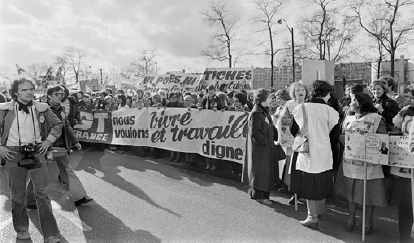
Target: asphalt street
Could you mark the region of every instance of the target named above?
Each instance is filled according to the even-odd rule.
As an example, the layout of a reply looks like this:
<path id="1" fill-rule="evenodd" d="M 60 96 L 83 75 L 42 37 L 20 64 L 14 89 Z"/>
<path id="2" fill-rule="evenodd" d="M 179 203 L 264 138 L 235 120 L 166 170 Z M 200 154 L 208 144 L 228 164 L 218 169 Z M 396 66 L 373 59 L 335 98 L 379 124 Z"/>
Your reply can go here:
<path id="1" fill-rule="evenodd" d="M 275 203 L 270 206 L 262 205 L 251 199 L 247 194 L 247 188 L 233 175 L 228 176 L 224 165 L 216 172 L 205 172 L 201 160 L 191 167 L 182 163 L 169 163 L 166 157 L 155 160 L 150 157 L 141 158 L 129 153 L 122 154 L 88 148 L 81 152 L 74 152 L 71 156 L 71 163 L 89 195 L 96 200 L 79 208 L 75 206 L 65 187 L 57 181 L 58 170 L 56 164 L 49 164 L 49 171 L 51 183 L 49 190 L 55 216 L 63 237 L 62 242 L 90 243 L 143 242 L 362 242 L 360 233 L 362 212 L 359 211 L 355 231 L 348 233 L 344 231 L 347 210 L 346 205 L 334 200 L 328 200 L 325 213 L 317 229 L 306 228 L 298 223 L 306 217 L 306 205 L 300 205 L 297 212 L 288 202 L 289 194 L 272 193 L 271 198 Z M 18 241 L 12 225 L 11 206 L 5 169 L 0 167 L 0 242 L 43 242 L 36 210 L 29 210 L 31 240 Z M 366 237 L 366 242 L 398 242 L 398 229 L 395 206 L 375 210 L 374 233 Z"/>

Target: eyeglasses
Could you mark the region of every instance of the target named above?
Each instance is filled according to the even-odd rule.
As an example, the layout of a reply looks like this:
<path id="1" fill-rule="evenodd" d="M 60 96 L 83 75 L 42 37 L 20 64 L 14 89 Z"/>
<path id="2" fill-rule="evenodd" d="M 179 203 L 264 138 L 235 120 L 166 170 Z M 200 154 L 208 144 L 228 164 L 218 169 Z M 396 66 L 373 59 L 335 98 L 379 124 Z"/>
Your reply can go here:
<path id="1" fill-rule="evenodd" d="M 65 94 L 61 93 L 53 93 L 54 96 L 59 97 L 60 96 L 61 97 Z"/>
<path id="2" fill-rule="evenodd" d="M 170 97 L 171 99 L 176 98 L 174 99 L 178 98 L 175 96 L 171 96 L 173 97 Z"/>

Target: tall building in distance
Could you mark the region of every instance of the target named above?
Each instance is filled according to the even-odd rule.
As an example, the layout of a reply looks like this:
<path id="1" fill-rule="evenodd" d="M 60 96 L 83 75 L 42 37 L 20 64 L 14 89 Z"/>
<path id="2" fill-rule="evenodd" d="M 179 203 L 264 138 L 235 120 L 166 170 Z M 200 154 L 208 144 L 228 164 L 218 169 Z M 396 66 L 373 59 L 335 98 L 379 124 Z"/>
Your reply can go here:
<path id="1" fill-rule="evenodd" d="M 284 89 L 293 83 L 292 66 L 284 66 L 280 67 L 274 67 L 273 88 L 278 90 L 280 89 Z M 253 77 L 253 82 L 252 87 L 253 89 L 264 88 L 271 88 L 271 68 L 266 68 L 268 67 L 263 68 L 257 67 L 259 68 L 254 68 Z M 295 80 L 302 80 L 302 65 L 296 65 L 295 74 Z"/>
<path id="2" fill-rule="evenodd" d="M 341 91 L 337 94 L 342 96 L 343 80 L 345 79 L 347 83 L 353 82 L 365 85 L 369 85 L 373 80 L 377 79 L 378 71 L 377 63 L 365 62 L 351 62 L 349 63 L 339 63 L 334 65 L 334 81 L 337 91 Z M 281 67 L 274 67 L 274 77 L 273 88 L 278 90 L 280 89 L 284 89 L 290 85 L 293 81 L 292 72 L 292 66 L 283 66 Z M 409 84 L 414 83 L 414 64 L 409 62 L 408 59 L 404 59 L 404 63 L 403 66 L 397 58 L 395 61 L 395 70 L 394 77 L 397 82 L 400 82 L 400 77 L 401 73 L 404 73 L 404 83 Z M 271 68 L 259 68 L 254 68 L 253 81 L 252 89 L 265 88 L 271 88 Z M 390 74 L 390 61 L 384 61 L 381 65 L 379 75 Z M 302 65 L 297 64 L 296 67 L 296 80 L 298 81 L 302 79 Z"/>
<path id="3" fill-rule="evenodd" d="M 348 63 L 343 63 L 335 64 L 334 71 L 334 80 L 337 81 L 341 81 L 345 78 L 346 82 L 355 82 L 362 83 L 367 85 L 371 83 L 371 78 L 372 66 L 370 62 L 357 62 L 355 63 L 352 62 Z"/>

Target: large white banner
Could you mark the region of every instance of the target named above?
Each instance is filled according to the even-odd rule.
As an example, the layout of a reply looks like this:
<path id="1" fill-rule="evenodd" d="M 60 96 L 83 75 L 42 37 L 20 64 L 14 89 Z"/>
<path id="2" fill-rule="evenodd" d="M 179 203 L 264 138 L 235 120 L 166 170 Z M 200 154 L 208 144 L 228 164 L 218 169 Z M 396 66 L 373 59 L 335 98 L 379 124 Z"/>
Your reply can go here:
<path id="1" fill-rule="evenodd" d="M 228 160 L 240 163 L 244 161 L 247 130 L 247 123 L 248 113 L 243 112 L 203 110 L 182 108 L 142 108 L 139 110 L 135 108 L 123 109 L 112 112 L 91 112 L 93 113 L 81 112 L 82 122 L 74 127 L 77 136 L 81 141 L 90 142 L 97 142 L 121 145 L 146 146 L 189 153 L 197 153 L 206 157 Z"/>

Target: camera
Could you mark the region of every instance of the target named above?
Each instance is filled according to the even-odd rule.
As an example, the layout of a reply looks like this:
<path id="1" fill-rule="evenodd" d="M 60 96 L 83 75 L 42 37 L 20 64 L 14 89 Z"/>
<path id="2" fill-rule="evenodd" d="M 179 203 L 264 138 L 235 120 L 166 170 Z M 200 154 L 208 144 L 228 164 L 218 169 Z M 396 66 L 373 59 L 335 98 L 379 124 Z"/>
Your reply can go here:
<path id="1" fill-rule="evenodd" d="M 35 145 L 32 143 L 27 143 L 29 144 L 20 147 L 20 152 L 23 153 L 28 153 L 35 152 Z"/>
<path id="2" fill-rule="evenodd" d="M 30 143 L 26 145 L 20 147 L 20 152 L 25 156 L 18 162 L 18 166 L 20 167 L 24 167 L 28 169 L 37 168 L 41 166 L 39 159 L 31 153 L 37 152 L 36 151 L 36 146 L 32 143 Z"/>

